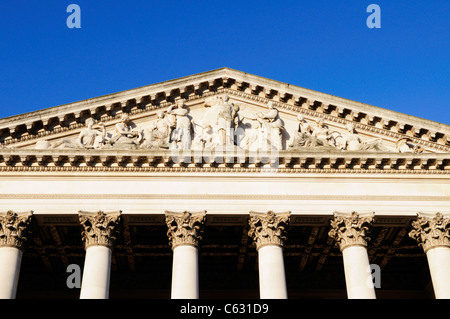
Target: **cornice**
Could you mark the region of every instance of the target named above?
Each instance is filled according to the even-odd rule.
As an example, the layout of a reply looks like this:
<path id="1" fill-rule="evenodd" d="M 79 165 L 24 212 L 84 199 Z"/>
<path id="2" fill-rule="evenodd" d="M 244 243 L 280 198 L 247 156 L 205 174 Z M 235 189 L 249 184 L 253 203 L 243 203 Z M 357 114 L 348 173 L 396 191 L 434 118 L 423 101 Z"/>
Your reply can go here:
<path id="1" fill-rule="evenodd" d="M 141 172 L 176 172 L 181 173 L 190 172 L 207 173 L 228 172 L 263 173 L 328 173 L 345 174 L 349 173 L 370 174 L 450 174 L 450 154 L 440 153 L 389 153 L 367 152 L 349 152 L 345 151 L 329 152 L 310 151 L 304 152 L 280 151 L 275 154 L 262 155 L 257 153 L 237 150 L 221 153 L 203 154 L 190 150 L 178 153 L 168 150 L 85 150 L 58 149 L 46 150 L 22 149 L 1 149 L 0 154 L 0 172 L 112 172 L 136 173 Z"/>
<path id="2" fill-rule="evenodd" d="M 450 152 L 450 125 L 435 122 L 330 95 L 226 68 L 211 71 L 121 92 L 6 118 L 0 120 L 0 141 L 4 146 L 19 145 L 45 137 L 54 137 L 79 131 L 84 125 L 84 119 L 91 117 L 110 125 L 119 119 L 122 112 L 129 113 L 131 118 L 154 113 L 159 109 L 170 106 L 179 98 L 185 99 L 187 106 L 214 94 L 225 93 L 267 103 L 268 99 L 274 101 L 278 108 L 321 117 L 330 121 L 344 123 L 348 121 L 356 123 L 356 128 L 392 137 L 408 137 L 421 146 L 431 147 L 441 151 Z"/>

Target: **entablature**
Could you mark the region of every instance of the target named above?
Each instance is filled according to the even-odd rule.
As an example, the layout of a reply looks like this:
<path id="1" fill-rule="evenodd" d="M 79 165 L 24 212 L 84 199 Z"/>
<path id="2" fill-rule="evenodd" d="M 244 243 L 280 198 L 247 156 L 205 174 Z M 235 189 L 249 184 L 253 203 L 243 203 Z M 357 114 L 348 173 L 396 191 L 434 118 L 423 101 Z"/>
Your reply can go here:
<path id="1" fill-rule="evenodd" d="M 42 150 L 19 149 L 1 149 L 0 154 L 0 172 L 125 172 L 129 173 L 138 172 L 174 172 L 213 173 L 217 172 L 226 173 L 232 172 L 237 173 L 343 173 L 408 174 L 450 174 L 450 157 L 444 153 L 421 153 L 415 154 L 407 153 L 353 152 L 323 152 L 310 150 L 306 152 L 279 151 L 274 153 L 249 152 L 237 149 L 206 153 L 193 150 L 183 150 L 179 152 L 168 150 L 73 150 L 62 149 Z"/>

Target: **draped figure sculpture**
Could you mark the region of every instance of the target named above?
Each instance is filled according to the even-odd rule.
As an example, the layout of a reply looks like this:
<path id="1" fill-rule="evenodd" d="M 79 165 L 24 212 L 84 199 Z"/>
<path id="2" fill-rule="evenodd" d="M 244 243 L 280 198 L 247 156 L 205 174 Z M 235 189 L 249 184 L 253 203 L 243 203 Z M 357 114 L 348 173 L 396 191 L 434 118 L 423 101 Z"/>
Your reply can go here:
<path id="1" fill-rule="evenodd" d="M 261 124 L 261 128 L 263 139 L 267 141 L 269 147 L 276 150 L 282 150 L 282 133 L 284 129 L 283 123 L 279 115 L 278 110 L 274 107 L 274 103 L 271 101 L 269 101 L 267 106 L 268 106 L 269 111 L 265 113 L 261 112 L 256 113 L 256 118 Z"/>

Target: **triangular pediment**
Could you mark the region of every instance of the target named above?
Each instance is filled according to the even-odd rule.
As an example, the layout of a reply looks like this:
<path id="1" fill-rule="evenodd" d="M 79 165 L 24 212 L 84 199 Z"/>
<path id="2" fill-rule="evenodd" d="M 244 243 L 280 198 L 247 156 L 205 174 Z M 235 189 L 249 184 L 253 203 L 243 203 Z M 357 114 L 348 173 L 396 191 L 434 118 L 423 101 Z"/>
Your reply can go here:
<path id="1" fill-rule="evenodd" d="M 269 137 L 271 147 L 276 146 L 278 151 L 312 151 L 340 152 L 351 151 L 374 152 L 403 152 L 450 153 L 450 126 L 396 112 L 275 81 L 226 68 L 216 70 L 117 93 L 6 118 L 0 120 L 0 144 L 5 149 L 63 149 L 79 147 L 80 135 L 92 134 L 103 135 L 105 141 L 91 145 L 86 148 L 123 149 L 154 149 L 160 147 L 194 148 L 202 134 L 211 139 L 211 145 L 220 144 L 219 132 L 221 124 L 229 127 L 230 123 L 218 123 L 218 113 L 226 95 L 231 106 L 233 135 L 230 140 L 239 147 L 247 150 L 261 148 L 261 140 L 257 141 L 260 130 Z M 177 122 L 182 122 L 185 115 L 190 126 L 191 143 L 175 145 L 173 140 L 177 124 L 172 121 L 168 143 L 154 143 L 157 123 L 162 113 L 165 119 L 180 117 Z M 126 113 L 130 120 L 125 126 L 138 134 L 129 137 L 135 144 L 117 142 L 118 137 L 117 127 L 123 125 L 122 117 Z M 278 120 L 258 118 L 257 114 L 267 115 L 270 111 L 269 105 L 277 112 Z M 277 130 L 281 133 L 280 143 L 274 140 Z M 93 119 L 96 124 L 88 128 L 89 119 Z M 179 109 L 184 115 L 177 115 Z"/>

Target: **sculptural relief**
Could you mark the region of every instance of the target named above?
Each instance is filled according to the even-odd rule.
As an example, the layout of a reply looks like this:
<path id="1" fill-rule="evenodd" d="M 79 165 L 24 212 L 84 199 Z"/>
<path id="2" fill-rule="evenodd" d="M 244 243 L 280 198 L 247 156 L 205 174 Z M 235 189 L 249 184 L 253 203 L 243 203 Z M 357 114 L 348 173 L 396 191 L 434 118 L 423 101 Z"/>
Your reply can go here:
<path id="1" fill-rule="evenodd" d="M 151 128 L 144 130 L 143 142 L 140 146 L 140 148 L 153 149 L 168 149 L 170 145 L 170 139 L 172 131 L 175 125 L 176 120 L 174 115 L 169 113 L 171 113 L 172 109 L 170 106 L 166 113 L 163 111 L 159 111 L 157 114 L 157 121 L 153 122 Z"/>
<path id="2" fill-rule="evenodd" d="M 341 146 L 343 150 L 356 151 L 377 151 L 388 152 L 391 150 L 382 144 L 382 140 L 379 138 L 372 139 L 364 141 L 362 139 L 356 131 L 353 123 L 348 123 L 346 126 L 347 132 L 343 136 L 343 142 Z"/>
<path id="3" fill-rule="evenodd" d="M 106 129 L 104 124 L 100 122 L 101 123 L 97 123 L 102 126 L 102 131 L 96 130 L 92 128 L 95 123 L 95 119 L 89 118 L 85 122 L 88 128 L 83 129 L 80 133 L 78 139 L 78 143 L 83 147 L 88 149 L 92 149 L 99 148 L 105 145 L 107 140 L 106 137 Z"/>
<path id="4" fill-rule="evenodd" d="M 263 140 L 266 140 L 270 148 L 278 150 L 282 150 L 282 133 L 284 129 L 283 123 L 279 115 L 278 110 L 274 106 L 273 102 L 269 100 L 268 107 L 269 111 L 265 113 L 261 112 L 255 114 L 257 119 L 261 124 L 261 128 Z"/>
<path id="5" fill-rule="evenodd" d="M 131 149 L 136 149 L 140 143 L 142 139 L 142 134 L 139 130 L 132 128 L 131 121 L 128 114 L 123 114 L 121 118 L 121 122 L 117 123 L 115 126 L 115 134 L 110 140 L 110 141 L 114 148 Z"/>
<path id="6" fill-rule="evenodd" d="M 192 124 L 194 129 L 194 138 L 192 144 L 192 149 L 197 150 L 212 150 L 218 144 L 211 125 L 207 124 L 206 126 L 201 125 L 203 124 L 198 124 L 192 120 Z"/>
<path id="7" fill-rule="evenodd" d="M 219 137 L 218 141 L 220 145 L 226 145 L 233 144 L 234 139 L 232 129 L 231 131 L 234 114 L 234 110 L 233 105 L 229 102 L 229 98 L 226 94 L 218 104 L 219 108 L 216 124 L 218 133 L 219 133 Z"/>
<path id="8" fill-rule="evenodd" d="M 167 113 L 175 116 L 176 124 L 174 129 L 171 134 L 171 149 L 190 149 L 192 141 L 191 126 L 191 121 L 188 115 L 188 110 L 184 106 L 184 101 L 180 99 L 177 103 L 177 108 Z"/>
<path id="9" fill-rule="evenodd" d="M 87 118 L 85 122 L 86 128 L 82 129 L 77 138 L 76 139 L 68 138 L 64 138 L 56 142 L 52 143 L 47 140 L 42 140 L 37 142 L 34 149 L 52 149 L 57 148 L 80 149 L 92 149 L 101 148 L 110 143 L 110 142 L 107 136 L 106 129 L 104 123 L 97 123 L 102 126 L 102 131 L 94 129 L 95 121 L 93 118 Z"/>
<path id="10" fill-rule="evenodd" d="M 408 138 L 402 138 L 398 140 L 396 144 L 396 150 L 400 153 L 422 153 L 424 149 L 421 147 L 415 144 Z"/>
<path id="11" fill-rule="evenodd" d="M 294 138 L 292 142 L 288 147 L 289 150 L 298 150 L 303 148 L 307 148 L 324 149 L 336 150 L 340 149 L 338 141 L 340 137 L 340 133 L 335 131 L 331 131 L 324 123 L 323 119 L 316 120 L 316 126 L 306 121 L 300 113 L 297 117 L 298 122 L 299 121 L 297 130 L 294 135 Z"/>
<path id="12" fill-rule="evenodd" d="M 86 127 L 82 129 L 76 138 L 63 138 L 54 142 L 46 140 L 40 140 L 34 145 L 35 149 L 100 149 L 104 148 L 121 149 L 140 149 L 203 150 L 238 149 L 259 152 L 284 150 L 295 151 L 308 149 L 338 151 L 366 151 L 412 153 L 422 152 L 423 148 L 416 145 L 410 139 L 404 138 L 399 139 L 392 149 L 383 144 L 381 138 L 365 139 L 358 134 L 353 123 L 349 123 L 344 127 L 331 127 L 321 118 L 314 120 L 304 118 L 303 114 L 297 114 L 295 129 L 288 118 L 283 120 L 273 101 L 267 102 L 267 110 L 259 111 L 254 110 L 255 106 L 248 104 L 239 105 L 231 101 L 228 95 L 216 95 L 204 100 L 204 108 L 193 116 L 189 115 L 189 108 L 185 104 L 183 99 L 177 100 L 175 104 L 164 110 L 159 110 L 156 114 L 156 119 L 139 127 L 132 122 L 128 114 L 124 113 L 121 117 L 120 122 L 115 124 L 112 131 L 108 131 L 102 122 L 97 123 L 92 117 L 85 120 Z M 285 127 L 285 120 L 289 125 Z"/>

